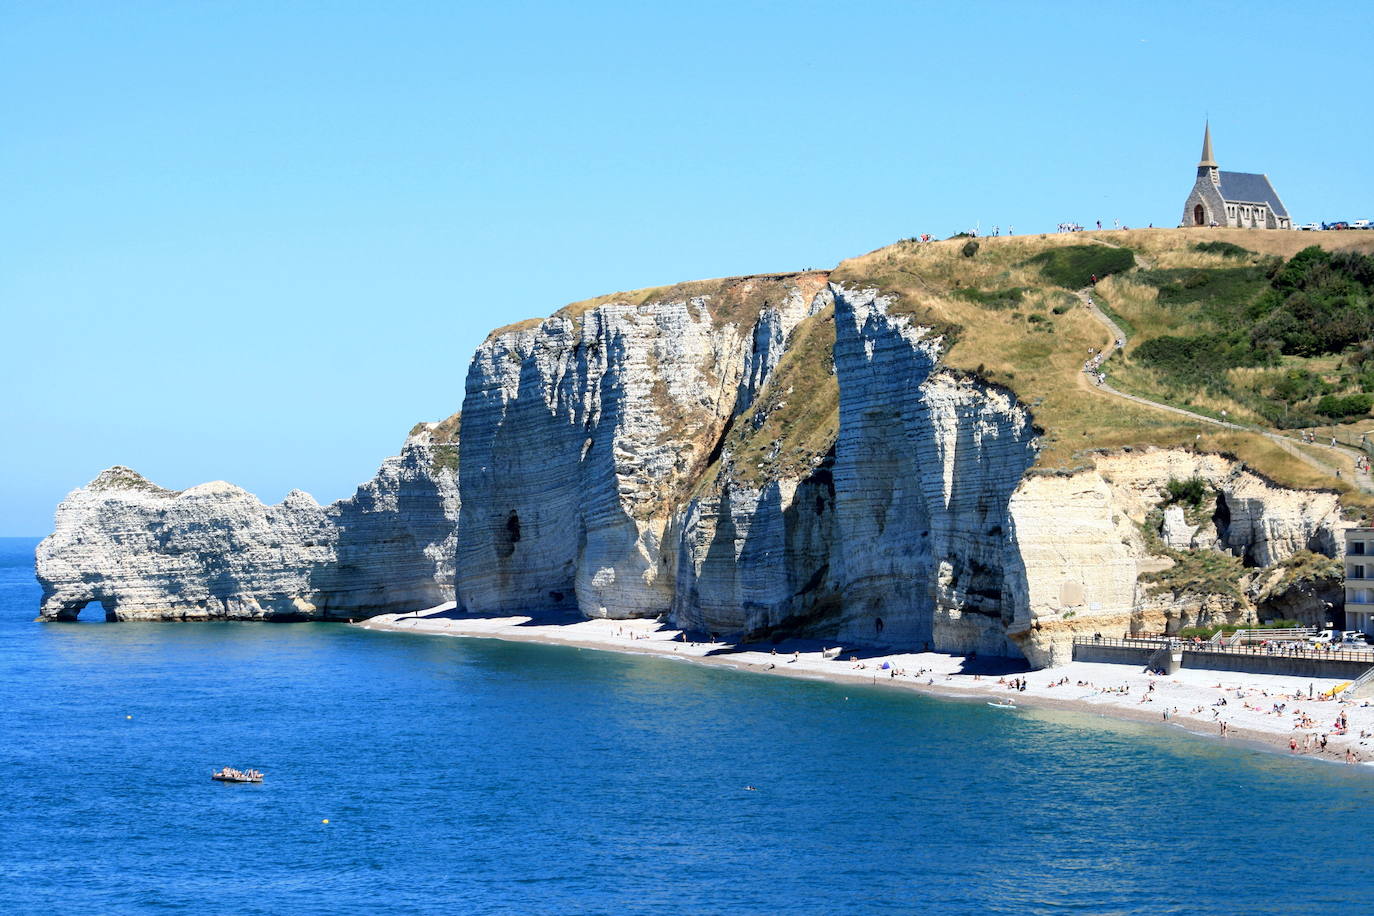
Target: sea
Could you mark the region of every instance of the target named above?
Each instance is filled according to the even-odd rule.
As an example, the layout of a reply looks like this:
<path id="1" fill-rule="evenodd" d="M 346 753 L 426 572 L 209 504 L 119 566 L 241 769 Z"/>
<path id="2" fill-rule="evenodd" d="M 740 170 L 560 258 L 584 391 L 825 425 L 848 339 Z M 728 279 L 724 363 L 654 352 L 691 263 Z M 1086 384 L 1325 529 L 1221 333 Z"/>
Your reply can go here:
<path id="1" fill-rule="evenodd" d="M 1363 769 L 1296 759 L 1167 728 L 1062 712 L 1013 711 L 889 690 L 777 678 L 659 658 L 573 648 L 369 631 L 328 623 L 103 623 L 39 624 L 32 539 L 5 539 L 0 546 L 0 907 L 4 913 L 843 913 L 1340 914 L 1374 911 L 1368 840 L 1374 817 L 1374 775 Z M 263 770 L 263 784 L 226 786 L 208 778 L 222 765 Z"/>

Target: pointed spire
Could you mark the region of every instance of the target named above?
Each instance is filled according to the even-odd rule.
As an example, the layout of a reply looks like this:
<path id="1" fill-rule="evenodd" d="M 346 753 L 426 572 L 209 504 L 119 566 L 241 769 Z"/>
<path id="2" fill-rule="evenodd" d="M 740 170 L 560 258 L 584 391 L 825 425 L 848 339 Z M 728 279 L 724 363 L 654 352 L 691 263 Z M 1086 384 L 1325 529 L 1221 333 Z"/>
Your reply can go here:
<path id="1" fill-rule="evenodd" d="M 1217 164 L 1214 160 L 1210 135 L 1210 125 L 1207 121 L 1205 128 L 1201 160 L 1198 164 L 1199 168 L 1204 167 L 1217 168 Z"/>

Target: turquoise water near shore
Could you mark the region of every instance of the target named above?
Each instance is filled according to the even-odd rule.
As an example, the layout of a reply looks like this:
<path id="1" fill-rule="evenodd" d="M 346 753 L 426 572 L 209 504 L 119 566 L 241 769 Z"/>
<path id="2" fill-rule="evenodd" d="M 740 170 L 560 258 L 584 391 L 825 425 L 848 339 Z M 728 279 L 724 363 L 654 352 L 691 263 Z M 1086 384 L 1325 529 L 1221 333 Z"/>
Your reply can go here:
<path id="1" fill-rule="evenodd" d="M 386 912 L 1231 913 L 1339 913 L 1374 910 L 1365 846 L 1374 808 L 1374 781 L 1367 772 L 1297 760 L 1164 730 L 1068 713 L 1013 712 L 883 690 L 767 677 L 657 658 L 546 646 L 372 632 L 335 624 L 37 624 L 31 539 L 0 539 L 0 768 L 6 785 L 0 811 L 0 905 L 5 911 L 247 913 Z M 265 784 L 226 787 L 207 778 L 221 764 L 263 769 Z"/>

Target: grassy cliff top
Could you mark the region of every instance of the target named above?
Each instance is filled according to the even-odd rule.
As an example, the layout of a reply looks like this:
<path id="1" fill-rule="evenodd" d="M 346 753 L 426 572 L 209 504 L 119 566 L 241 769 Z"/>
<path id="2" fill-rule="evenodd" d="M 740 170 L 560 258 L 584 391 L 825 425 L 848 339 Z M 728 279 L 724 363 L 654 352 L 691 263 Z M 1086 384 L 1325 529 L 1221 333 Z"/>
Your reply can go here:
<path id="1" fill-rule="evenodd" d="M 804 272 L 721 278 L 680 283 L 670 286 L 648 288 L 635 291 L 614 293 L 572 303 L 557 311 L 554 317 L 577 318 L 598 307 L 605 305 L 626 305 L 637 306 L 653 302 L 670 302 L 702 298 L 716 325 L 745 322 L 751 324 L 765 307 L 777 303 L 795 290 L 809 300 L 825 286 L 828 274 L 825 270 Z"/>
<path id="2" fill-rule="evenodd" d="M 1260 433 L 1226 429 L 1146 404 L 1131 402 L 1098 389 L 1082 370 L 1090 354 L 1111 346 L 1111 334 L 1075 295 L 1097 275 L 1096 300 L 1127 332 L 1129 347 L 1104 365 L 1114 385 L 1125 391 L 1198 413 L 1221 415 L 1270 431 L 1279 425 L 1259 397 L 1303 396 L 1313 412 L 1320 404 L 1350 410 L 1364 383 L 1374 386 L 1374 342 L 1368 369 L 1345 356 L 1282 357 L 1265 372 L 1301 370 L 1295 379 L 1275 379 L 1246 366 L 1228 370 L 1229 387 L 1197 382 L 1177 364 L 1146 364 L 1133 356 L 1144 345 L 1178 335 L 1240 337 L 1236 322 L 1251 320 L 1269 285 L 1280 265 L 1311 245 L 1332 252 L 1374 253 L 1374 232 L 1309 232 L 1190 228 L 1110 231 L 920 242 L 906 240 L 842 262 L 835 270 L 722 278 L 610 294 L 569 304 L 554 315 L 575 319 L 598 307 L 702 299 L 716 325 L 751 323 L 764 307 L 795 291 L 809 299 L 830 280 L 851 287 L 877 287 L 892 300 L 892 309 L 947 336 L 945 363 L 1007 387 L 1029 407 L 1044 435 L 1037 465 L 1047 471 L 1085 466 L 1092 451 L 1132 446 L 1189 447 L 1234 455 L 1281 485 L 1341 490 L 1350 504 L 1374 510 L 1374 499 L 1349 486 L 1349 457 L 1312 454 L 1330 466 L 1344 466 L 1341 479 L 1300 459 Z M 754 483 L 802 473 L 834 444 L 837 397 L 832 365 L 833 315 L 827 312 L 802 322 L 774 378 L 726 438 L 735 480 Z M 492 333 L 537 327 L 542 319 L 530 319 Z M 1345 426 L 1352 442 L 1360 433 Z"/>
<path id="3" fill-rule="evenodd" d="M 431 431 L 432 443 L 437 444 L 455 443 L 459 440 L 461 425 L 461 411 L 433 424 L 423 421 L 414 425 L 409 432 L 409 436 L 413 436 L 427 429 Z"/>
<path id="4" fill-rule="evenodd" d="M 716 327 L 732 323 L 752 323 L 764 308 L 778 302 L 795 290 L 809 300 L 826 285 L 829 271 L 811 270 L 799 272 L 751 275 L 681 282 L 677 284 L 610 293 L 570 303 L 559 309 L 550 317 L 576 319 L 601 306 L 615 305 L 636 307 L 651 303 L 702 299 Z M 547 318 L 529 318 L 494 329 L 487 336 L 488 340 L 505 334 L 538 328 Z"/>
<path id="5" fill-rule="evenodd" d="M 1032 409 L 1036 421 L 1046 432 L 1037 465 L 1044 468 L 1070 468 L 1085 463 L 1086 450 L 1138 445 L 1189 446 L 1234 454 L 1277 482 L 1302 487 L 1352 488 L 1297 459 L 1261 435 L 1224 429 L 1145 405 L 1132 403 L 1098 390 L 1081 370 L 1091 351 L 1110 346 L 1111 334 L 1069 291 L 1089 284 L 1091 273 L 1098 273 L 1101 288 L 1134 283 L 1147 271 L 1230 271 L 1237 263 L 1218 242 L 1244 249 L 1251 261 L 1265 255 L 1288 259 L 1310 244 L 1333 250 L 1374 251 L 1374 232 L 1313 233 L 1215 229 L 1156 229 L 976 239 L 977 251 L 963 238 L 931 243 L 904 241 L 840 263 L 831 280 L 853 287 L 875 286 L 895 298 L 892 310 L 944 331 L 952 342 L 944 362 L 1007 386 Z M 1132 348 L 1169 325 L 1163 321 L 1152 327 L 1128 328 Z M 1362 495 L 1351 494 L 1354 503 L 1366 502 Z"/>

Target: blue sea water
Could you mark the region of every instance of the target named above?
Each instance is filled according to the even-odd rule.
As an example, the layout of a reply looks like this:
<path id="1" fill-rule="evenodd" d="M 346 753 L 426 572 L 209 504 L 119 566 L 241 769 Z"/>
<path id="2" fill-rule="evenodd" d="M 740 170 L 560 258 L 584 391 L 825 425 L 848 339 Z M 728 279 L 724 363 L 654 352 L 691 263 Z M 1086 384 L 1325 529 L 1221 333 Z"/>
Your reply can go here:
<path id="1" fill-rule="evenodd" d="M 336 624 L 37 624 L 31 540 L 0 540 L 0 909 L 6 912 L 481 913 L 1345 913 L 1374 911 L 1367 846 L 1374 786 L 1367 772 L 1268 754 L 1154 727 L 1063 713 L 1015 713 L 884 690 L 772 678 L 648 657 L 532 645 L 371 632 Z M 262 785 L 220 785 L 207 777 L 224 763 L 266 771 Z"/>

